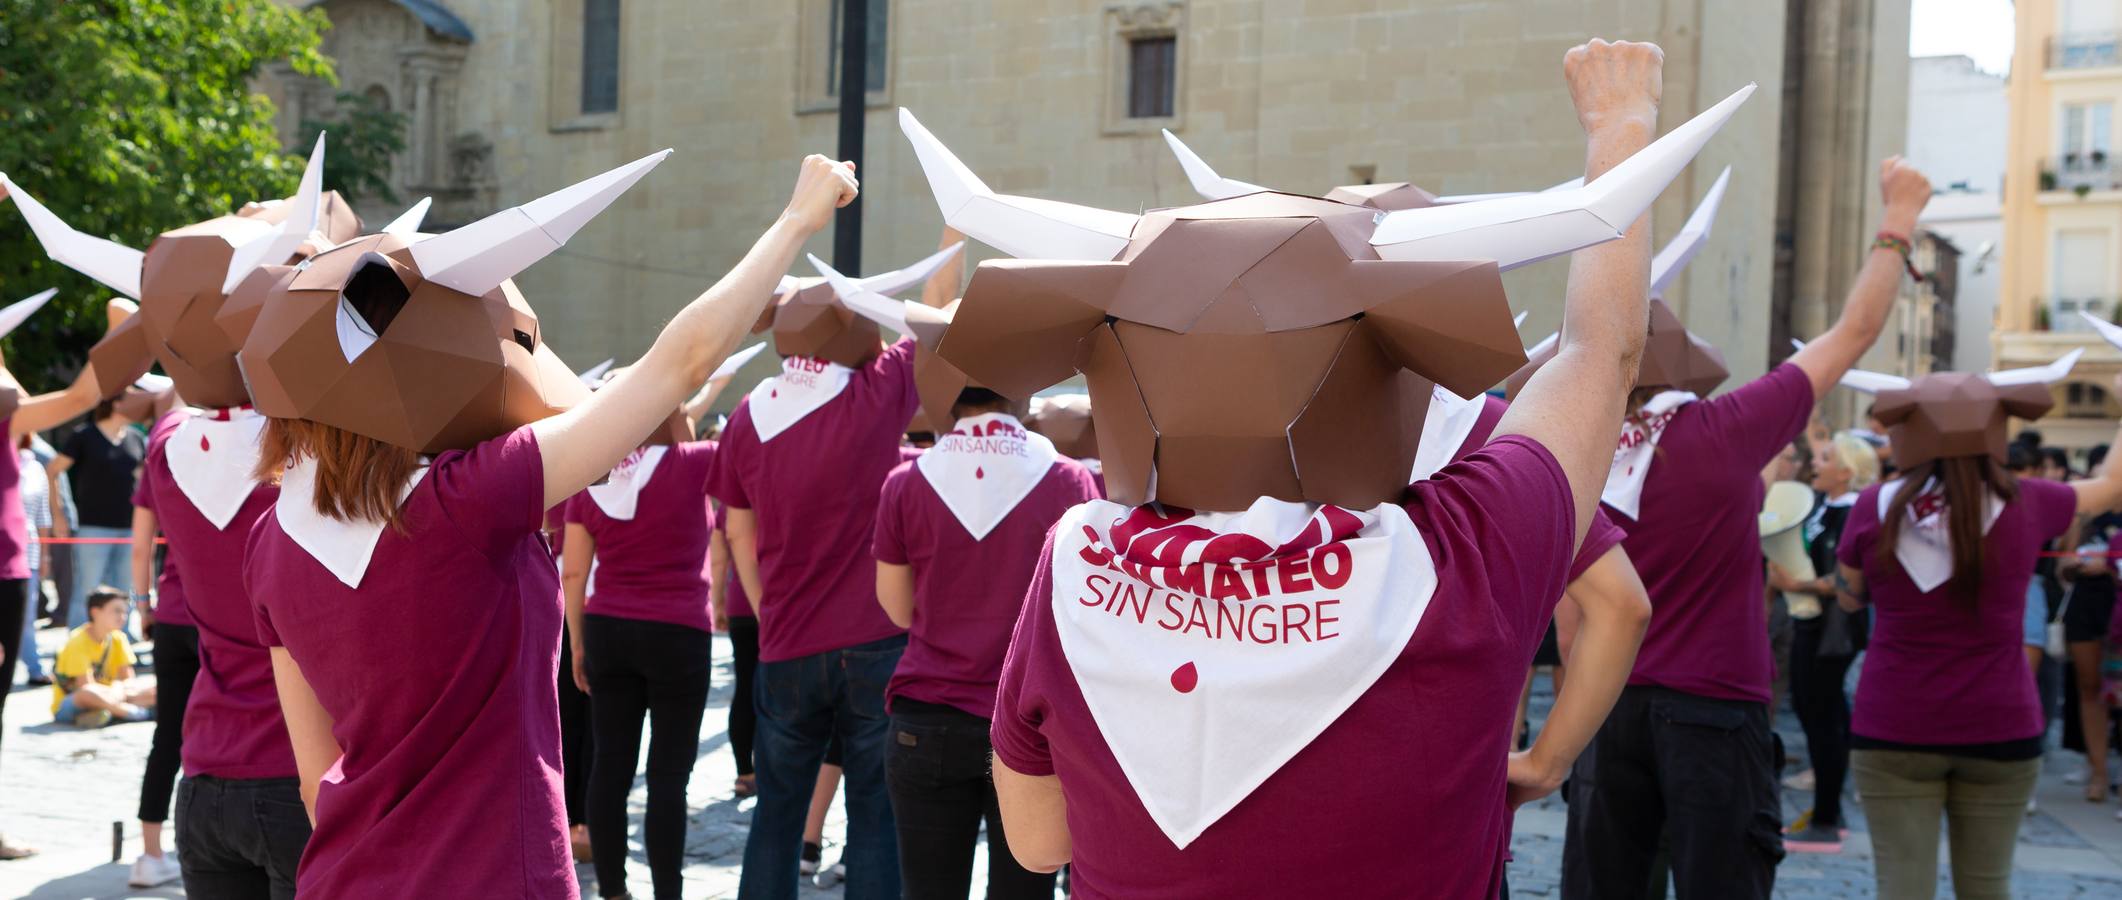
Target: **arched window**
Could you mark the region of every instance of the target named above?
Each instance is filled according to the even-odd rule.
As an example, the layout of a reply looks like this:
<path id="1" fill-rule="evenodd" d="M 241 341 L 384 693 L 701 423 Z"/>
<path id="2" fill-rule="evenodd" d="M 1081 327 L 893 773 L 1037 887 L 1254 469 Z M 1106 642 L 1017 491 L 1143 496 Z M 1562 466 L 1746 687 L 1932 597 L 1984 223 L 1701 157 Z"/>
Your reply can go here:
<path id="1" fill-rule="evenodd" d="M 374 111 L 385 113 L 392 111 L 392 104 L 388 90 L 380 84 L 372 84 L 363 93 Z"/>

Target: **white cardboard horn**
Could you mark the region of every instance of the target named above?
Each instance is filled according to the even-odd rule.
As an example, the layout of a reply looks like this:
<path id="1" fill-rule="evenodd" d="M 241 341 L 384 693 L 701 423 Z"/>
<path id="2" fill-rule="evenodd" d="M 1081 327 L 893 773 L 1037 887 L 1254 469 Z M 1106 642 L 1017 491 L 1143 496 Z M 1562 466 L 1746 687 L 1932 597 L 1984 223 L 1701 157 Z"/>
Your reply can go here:
<path id="1" fill-rule="evenodd" d="M 389 234 L 407 238 L 412 238 L 418 234 L 432 203 L 432 197 L 424 197 L 381 229 L 380 233 Z"/>
<path id="2" fill-rule="evenodd" d="M 49 258 L 79 272 L 132 299 L 139 300 L 143 253 L 115 242 L 76 231 L 12 181 L 6 174 L 0 172 L 0 183 L 38 239 Z"/>
<path id="3" fill-rule="evenodd" d="M 1732 170 L 1727 165 L 1680 230 L 1654 257 L 1651 264 L 1649 297 L 1662 298 L 1666 290 L 1684 268 L 1707 242 Z"/>
<path id="4" fill-rule="evenodd" d="M 1452 195 L 1441 195 L 1432 198 L 1432 205 L 1459 204 L 1526 196 L 1534 194 L 1568 190 L 1583 186 L 1583 180 L 1580 176 L 1536 192 L 1519 191 L 1507 192 L 1498 192 Z"/>
<path id="5" fill-rule="evenodd" d="M 615 364 L 615 358 L 608 359 L 585 370 L 578 374 L 578 379 L 585 385 L 593 388 L 597 386 L 600 380 Z"/>
<path id="6" fill-rule="evenodd" d="M 1168 129 L 1163 129 L 1162 133 L 1168 146 L 1176 157 L 1194 189 L 1206 199 L 1213 201 L 1271 190 L 1264 187 L 1220 176 L 1210 165 L 1187 146 Z"/>
<path id="7" fill-rule="evenodd" d="M 503 210 L 478 221 L 413 244 L 410 251 L 424 279 L 473 296 L 483 295 L 556 250 L 599 213 L 674 151 L 665 149 L 525 204 Z"/>
<path id="8" fill-rule="evenodd" d="M 294 255 L 301 245 L 318 226 L 322 208 L 322 166 L 325 152 L 326 136 L 320 131 L 309 157 L 296 194 L 288 206 L 287 216 L 280 225 L 233 249 L 221 289 L 224 294 L 231 292 L 244 278 L 261 265 L 283 262 Z"/>
<path id="9" fill-rule="evenodd" d="M 2083 347 L 2072 350 L 2053 362 L 2043 366 L 1996 371 L 1986 374 L 1985 378 L 1993 384 L 2000 386 L 2013 386 L 2027 384 L 2052 384 L 2065 379 L 2084 352 Z M 2104 329 L 2101 336 L 2113 341 Z"/>
<path id="10" fill-rule="evenodd" d="M 832 286 L 838 299 L 853 312 L 903 335 L 911 333 L 907 322 L 905 308 L 912 302 L 886 297 L 843 275 L 812 254 L 806 254 L 808 261 Z"/>
<path id="11" fill-rule="evenodd" d="M 0 337 L 7 336 L 56 295 L 56 288 L 50 288 L 0 309 Z"/>
<path id="12" fill-rule="evenodd" d="M 1620 237 L 1756 89 L 1751 83 L 1616 166 L 1591 183 L 1572 189 L 1487 201 L 1404 210 L 1384 214 L 1370 241 L 1382 258 L 1407 261 L 1491 259 L 1505 270 Z"/>
<path id="13" fill-rule="evenodd" d="M 1106 262 L 1115 259 L 1128 242 L 1140 216 L 1059 202 L 995 193 L 917 121 L 910 111 L 901 107 L 899 117 L 903 132 L 912 144 L 946 224 L 1017 258 Z"/>
<path id="14" fill-rule="evenodd" d="M 890 295 L 925 282 L 962 250 L 965 242 L 960 241 L 940 250 L 913 264 L 903 268 L 853 280 L 862 287 L 882 295 Z"/>

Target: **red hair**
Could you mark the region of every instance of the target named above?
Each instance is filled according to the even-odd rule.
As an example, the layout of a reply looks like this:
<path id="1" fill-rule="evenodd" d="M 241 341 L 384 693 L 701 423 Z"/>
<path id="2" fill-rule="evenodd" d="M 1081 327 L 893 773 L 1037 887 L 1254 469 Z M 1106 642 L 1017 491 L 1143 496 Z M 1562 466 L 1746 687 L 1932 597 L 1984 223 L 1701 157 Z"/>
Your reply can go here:
<path id="1" fill-rule="evenodd" d="M 303 459 L 314 460 L 316 475 L 314 494 L 311 501 L 319 512 L 342 521 L 380 521 L 397 530 L 400 491 L 421 463 L 417 452 L 309 420 L 269 418 L 262 439 L 262 449 L 257 474 L 261 481 L 276 482 L 285 463 Z"/>

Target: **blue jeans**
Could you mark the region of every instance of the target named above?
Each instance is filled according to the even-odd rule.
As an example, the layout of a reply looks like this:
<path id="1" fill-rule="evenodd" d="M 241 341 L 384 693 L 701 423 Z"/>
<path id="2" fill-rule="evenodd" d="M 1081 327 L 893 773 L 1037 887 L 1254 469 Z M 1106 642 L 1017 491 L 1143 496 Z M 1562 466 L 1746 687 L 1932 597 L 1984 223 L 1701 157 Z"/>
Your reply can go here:
<path id="1" fill-rule="evenodd" d="M 73 545 L 74 566 L 71 596 L 67 612 L 67 626 L 70 630 L 87 622 L 86 598 L 91 590 L 99 586 L 108 586 L 132 593 L 130 567 L 131 551 L 129 543 L 91 543 Z M 81 538 L 130 538 L 131 529 L 84 525 L 77 529 L 74 536 Z"/>
<path id="2" fill-rule="evenodd" d="M 35 625 L 41 601 L 40 573 L 34 563 L 29 570 L 28 587 L 26 591 L 20 650 L 20 655 L 29 678 L 42 678 L 46 673 L 38 651 L 35 634 Z M 36 560 L 32 555 L 32 563 Z"/>
<path id="3" fill-rule="evenodd" d="M 738 900 L 793 900 L 796 896 L 805 819 L 826 746 L 836 737 L 843 747 L 848 838 L 842 861 L 846 869 L 845 900 L 888 900 L 899 897 L 901 884 L 896 833 L 883 769 L 891 721 L 884 708 L 884 689 L 905 647 L 907 638 L 896 637 L 790 660 L 759 663 L 754 691 L 758 718 L 756 745 L 758 797 L 744 855 Z"/>

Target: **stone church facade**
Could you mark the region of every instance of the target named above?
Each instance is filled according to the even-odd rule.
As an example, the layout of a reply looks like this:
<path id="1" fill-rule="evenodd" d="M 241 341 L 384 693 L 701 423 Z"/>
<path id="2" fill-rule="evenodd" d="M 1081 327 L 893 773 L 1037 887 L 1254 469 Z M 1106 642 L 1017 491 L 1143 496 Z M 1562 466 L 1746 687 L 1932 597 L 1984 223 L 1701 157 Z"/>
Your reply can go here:
<path id="1" fill-rule="evenodd" d="M 1875 160 L 1898 149 L 1905 130 L 1908 0 L 1719 3 L 1712 0 L 1024 0 L 980 5 L 953 0 L 873 0 L 863 263 L 878 271 L 933 250 L 941 220 L 892 112 L 907 106 L 996 190 L 1127 210 L 1186 204 L 1196 199 L 1158 134 L 1169 127 L 1229 177 L 1306 193 L 1354 182 L 1410 180 L 1440 194 L 1535 188 L 1581 174 L 1583 141 L 1559 73 L 1562 52 L 1589 35 L 1655 40 L 1666 49 L 1665 123 L 1672 126 L 1751 80 L 1763 88 L 1656 207 L 1658 239 L 1669 237 L 1725 164 L 1735 172 L 1713 239 L 1672 295 L 1691 327 L 1725 347 L 1737 376 L 1760 372 L 1793 331 L 1809 337 L 1831 321 L 1876 219 Z M 408 141 L 390 176 L 403 202 L 434 196 L 433 225 L 460 224 L 667 146 L 679 151 L 563 250 L 519 279 L 562 356 L 580 366 L 639 354 L 670 314 L 728 268 L 780 209 L 799 153 L 834 151 L 837 0 L 323 0 L 339 86 L 267 72 L 260 87 L 278 101 L 287 144 L 307 145 L 297 123 L 328 116 L 338 93 L 364 93 L 409 117 Z M 1515 306 L 1531 311 L 1528 344 L 1558 323 L 1566 263 L 1552 260 L 1507 275 Z M 363 208 L 378 223 L 397 210 Z"/>

